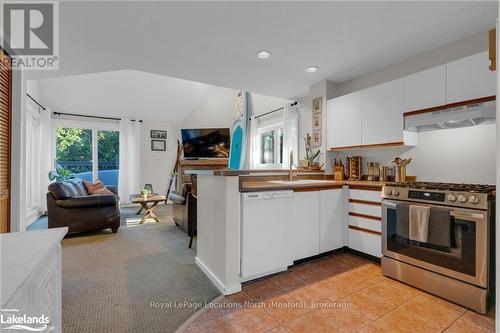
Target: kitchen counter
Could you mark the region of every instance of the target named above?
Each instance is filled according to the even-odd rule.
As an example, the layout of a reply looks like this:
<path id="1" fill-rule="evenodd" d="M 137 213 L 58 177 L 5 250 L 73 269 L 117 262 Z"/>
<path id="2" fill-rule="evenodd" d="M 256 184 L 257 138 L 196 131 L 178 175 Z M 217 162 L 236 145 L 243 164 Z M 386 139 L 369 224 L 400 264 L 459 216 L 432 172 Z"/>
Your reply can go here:
<path id="1" fill-rule="evenodd" d="M 237 176 L 260 175 L 288 175 L 289 171 L 282 169 L 257 169 L 235 170 L 228 169 L 208 170 L 197 170 L 193 169 L 191 170 L 186 170 L 186 174 L 197 175 L 223 176 Z M 302 175 L 314 175 L 323 176 L 325 171 L 319 170 L 311 170 L 299 169 L 299 173 Z M 296 173 L 297 169 L 293 171 Z"/>
<path id="2" fill-rule="evenodd" d="M 316 183 L 294 184 L 278 183 L 271 181 L 245 181 L 240 184 L 240 192 L 244 193 L 247 192 L 256 192 L 265 191 L 284 190 L 305 191 L 321 190 L 341 188 L 344 186 L 348 186 L 352 188 L 380 190 L 385 184 L 385 182 L 371 181 L 330 181 L 320 181 Z"/>

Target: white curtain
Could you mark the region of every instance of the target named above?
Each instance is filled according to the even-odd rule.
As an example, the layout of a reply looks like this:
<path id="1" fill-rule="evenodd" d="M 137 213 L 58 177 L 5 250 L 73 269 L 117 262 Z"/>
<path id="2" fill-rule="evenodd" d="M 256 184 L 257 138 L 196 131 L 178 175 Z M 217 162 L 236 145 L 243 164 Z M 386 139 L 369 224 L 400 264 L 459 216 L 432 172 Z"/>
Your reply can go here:
<path id="1" fill-rule="evenodd" d="M 300 158 L 298 155 L 298 130 L 299 120 L 298 109 L 296 105 L 294 106 L 287 104 L 284 109 L 284 131 L 283 154 L 283 168 L 289 168 L 290 163 L 289 158 L 290 151 L 294 152 L 293 153 L 293 164 L 298 165 L 298 161 Z"/>
<path id="2" fill-rule="evenodd" d="M 47 209 L 46 194 L 50 181 L 48 177 L 49 171 L 54 168 L 54 162 L 53 139 L 52 112 L 48 107 L 44 110 L 40 110 L 40 130 L 41 134 L 40 157 L 41 155 L 40 164 L 40 188 L 39 186 L 40 194 L 40 210 L 44 213 Z"/>
<path id="3" fill-rule="evenodd" d="M 132 194 L 139 193 L 142 185 L 140 183 L 140 162 L 141 140 L 141 122 L 125 118 L 120 121 L 120 130 L 119 165 L 119 178 L 118 189 L 121 203 L 130 203 L 129 195 Z"/>
<path id="4" fill-rule="evenodd" d="M 254 117 L 252 117 L 250 123 L 250 150 L 249 148 L 250 154 L 250 168 L 255 170 L 258 166 L 259 151 L 258 142 L 258 118 Z"/>

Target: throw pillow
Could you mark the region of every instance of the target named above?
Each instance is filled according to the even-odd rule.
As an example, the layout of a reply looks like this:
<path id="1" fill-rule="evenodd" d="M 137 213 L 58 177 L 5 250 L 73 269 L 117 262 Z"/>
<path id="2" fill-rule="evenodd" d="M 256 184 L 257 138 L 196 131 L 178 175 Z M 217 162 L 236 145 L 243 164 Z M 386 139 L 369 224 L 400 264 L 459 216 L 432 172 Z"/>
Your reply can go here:
<path id="1" fill-rule="evenodd" d="M 116 195 L 113 192 L 106 188 L 101 188 L 103 189 L 98 189 L 93 192 L 92 195 Z"/>
<path id="2" fill-rule="evenodd" d="M 106 188 L 102 182 L 103 181 L 98 180 L 94 183 L 93 183 L 83 180 L 83 183 L 86 189 L 89 194 L 90 195 L 94 194 L 95 191 L 99 190 L 106 189 Z"/>

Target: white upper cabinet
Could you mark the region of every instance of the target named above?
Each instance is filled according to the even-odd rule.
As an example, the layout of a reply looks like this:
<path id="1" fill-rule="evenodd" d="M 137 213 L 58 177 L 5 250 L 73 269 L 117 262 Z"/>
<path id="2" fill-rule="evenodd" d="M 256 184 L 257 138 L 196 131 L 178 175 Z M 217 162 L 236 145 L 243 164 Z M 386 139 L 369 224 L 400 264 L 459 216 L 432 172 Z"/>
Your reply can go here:
<path id="1" fill-rule="evenodd" d="M 403 79 L 396 79 L 367 89 L 362 91 L 362 145 L 382 144 L 400 142 L 404 142 L 403 123 Z"/>
<path id="2" fill-rule="evenodd" d="M 496 95 L 495 90 L 495 72 L 490 71 L 488 67 L 489 65 L 488 52 L 483 52 L 454 61 L 447 64 L 447 103 L 453 103 L 489 96 Z"/>
<path id="3" fill-rule="evenodd" d="M 404 112 L 419 110 L 439 106 L 446 104 L 446 64 L 413 74 L 403 78 L 403 98 Z"/>
<path id="4" fill-rule="evenodd" d="M 361 92 L 358 91 L 333 99 L 327 101 L 327 148 L 334 148 L 350 146 L 361 146 Z"/>

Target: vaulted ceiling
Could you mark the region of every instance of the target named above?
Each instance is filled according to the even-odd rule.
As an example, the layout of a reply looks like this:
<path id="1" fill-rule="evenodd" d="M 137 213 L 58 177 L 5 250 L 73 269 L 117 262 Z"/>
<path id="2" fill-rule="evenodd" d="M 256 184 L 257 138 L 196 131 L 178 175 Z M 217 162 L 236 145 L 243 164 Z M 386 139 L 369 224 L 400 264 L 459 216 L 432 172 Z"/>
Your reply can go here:
<path id="1" fill-rule="evenodd" d="M 98 1 L 88 2 L 66 1 L 60 3 L 60 71 L 29 72 L 26 77 L 34 79 L 130 69 L 163 75 L 286 98 L 302 93 L 313 83 L 326 79 L 341 82 L 495 26 L 498 10 L 498 1 L 389 1 L 385 2 L 369 1 L 295 2 L 291 1 L 263 2 L 259 1 L 245 2 L 200 2 Z M 265 60 L 256 59 L 256 52 L 262 49 L 271 50 L 272 58 Z M 317 73 L 305 73 L 304 68 L 311 65 L 320 66 Z"/>
<path id="2" fill-rule="evenodd" d="M 127 117 L 137 119 L 179 122 L 206 98 L 209 93 L 218 88 L 205 84 L 132 70 L 117 71 L 40 80 L 38 84 L 40 99 L 43 105 L 49 106 L 53 111 L 113 117 Z"/>

